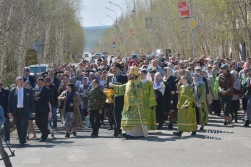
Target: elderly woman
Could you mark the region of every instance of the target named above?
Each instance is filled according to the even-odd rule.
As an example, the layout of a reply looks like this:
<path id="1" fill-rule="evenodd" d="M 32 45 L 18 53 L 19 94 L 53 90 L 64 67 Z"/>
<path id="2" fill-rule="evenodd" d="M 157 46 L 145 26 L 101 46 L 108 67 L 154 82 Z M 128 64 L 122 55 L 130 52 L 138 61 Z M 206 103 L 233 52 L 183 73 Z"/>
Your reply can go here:
<path id="1" fill-rule="evenodd" d="M 206 97 L 206 88 L 204 82 L 202 80 L 202 76 L 200 74 L 196 73 L 195 73 L 193 77 L 193 84 L 194 94 L 196 102 L 196 118 L 198 126 L 199 124 L 201 125 L 200 130 L 202 130 L 204 129 L 204 125 L 207 124 L 208 120 L 208 111 Z"/>
<path id="2" fill-rule="evenodd" d="M 75 88 L 74 84 L 70 84 L 72 83 L 68 84 L 67 83 L 67 88 L 58 98 L 59 100 L 64 102 L 63 108 L 62 110 L 62 114 L 65 115 L 65 119 L 63 127 L 67 128 L 66 129 L 66 136 L 64 137 L 69 138 L 70 136 L 71 129 L 73 131 L 73 135 L 76 136 L 76 127 L 82 127 L 82 120 L 79 109 L 79 105 L 81 104 L 81 100 L 79 95 L 75 92 Z"/>
<path id="3" fill-rule="evenodd" d="M 155 93 L 157 105 L 156 108 L 156 119 L 158 123 L 158 129 L 162 129 L 163 124 L 165 119 L 165 116 L 163 112 L 162 111 L 162 102 L 165 91 L 165 86 L 162 81 L 162 77 L 160 72 L 158 72 L 155 74 L 153 86 Z"/>
<path id="4" fill-rule="evenodd" d="M 231 103 L 231 111 L 230 111 L 232 116 L 231 121 L 232 121 L 234 117 L 235 119 L 235 123 L 237 123 L 237 111 L 239 110 L 240 102 L 241 85 L 241 83 L 239 79 L 237 77 L 237 71 L 233 70 L 231 72 L 231 76 L 232 75 L 234 80 L 233 89 L 233 95 Z"/>
<path id="5" fill-rule="evenodd" d="M 171 130 L 173 129 L 173 122 L 175 117 L 175 113 L 173 111 L 175 111 L 175 109 L 173 105 L 173 99 L 176 91 L 175 82 L 176 78 L 173 76 L 172 75 L 172 69 L 168 67 L 165 67 L 163 70 L 164 77 L 163 78 L 163 82 L 165 86 L 165 90 L 162 103 L 162 110 L 167 118 L 169 119 L 168 129 Z M 172 110 L 172 113 L 171 111 Z"/>

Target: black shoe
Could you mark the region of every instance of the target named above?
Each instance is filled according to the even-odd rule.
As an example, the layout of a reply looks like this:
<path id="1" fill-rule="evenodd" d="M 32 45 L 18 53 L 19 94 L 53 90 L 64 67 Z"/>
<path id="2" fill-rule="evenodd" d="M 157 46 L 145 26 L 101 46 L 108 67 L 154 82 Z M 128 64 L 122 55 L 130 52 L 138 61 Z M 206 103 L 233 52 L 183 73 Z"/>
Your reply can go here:
<path id="1" fill-rule="evenodd" d="M 169 130 L 173 130 L 173 124 L 170 124 L 170 122 L 167 129 Z"/>
<path id="2" fill-rule="evenodd" d="M 23 147 L 26 145 L 24 143 L 20 143 L 20 146 Z"/>
<path id="3" fill-rule="evenodd" d="M 201 129 L 199 130 L 204 130 L 204 126 L 199 128 Z"/>
<path id="4" fill-rule="evenodd" d="M 221 116 L 221 114 L 217 114 L 217 116 Z"/>
<path id="5" fill-rule="evenodd" d="M 228 122 L 225 121 L 224 124 L 225 126 L 228 125 Z"/>
<path id="6" fill-rule="evenodd" d="M 246 120 L 246 123 L 242 126 L 246 127 L 249 127 L 249 120 Z"/>
<path id="7" fill-rule="evenodd" d="M 73 136 L 77 137 L 75 136 L 77 136 L 75 131 L 74 133 L 73 131 Z"/>
<path id="8" fill-rule="evenodd" d="M 45 142 L 47 141 L 43 139 L 38 142 Z"/>
<path id="9" fill-rule="evenodd" d="M 158 130 L 162 129 L 162 126 L 164 125 L 158 125 L 157 129 L 160 129 Z"/>
<path id="10" fill-rule="evenodd" d="M 238 123 L 237 119 L 236 121 L 235 119 L 235 123 Z"/>
<path id="11" fill-rule="evenodd" d="M 92 138 L 97 137 L 98 137 L 98 135 L 93 133 L 91 133 L 91 137 L 94 137 Z"/>
<path id="12" fill-rule="evenodd" d="M 191 134 L 192 136 L 195 135 L 196 135 L 196 131 L 193 131 Z"/>
<path id="13" fill-rule="evenodd" d="M 174 135 L 181 137 L 182 133 L 183 132 L 178 131 L 180 132 L 173 132 Z"/>
<path id="14" fill-rule="evenodd" d="M 70 134 L 68 133 L 66 133 L 65 137 L 68 138 L 70 138 Z"/>
<path id="15" fill-rule="evenodd" d="M 108 130 L 113 130 L 113 127 L 111 125 L 109 129 L 108 127 Z"/>

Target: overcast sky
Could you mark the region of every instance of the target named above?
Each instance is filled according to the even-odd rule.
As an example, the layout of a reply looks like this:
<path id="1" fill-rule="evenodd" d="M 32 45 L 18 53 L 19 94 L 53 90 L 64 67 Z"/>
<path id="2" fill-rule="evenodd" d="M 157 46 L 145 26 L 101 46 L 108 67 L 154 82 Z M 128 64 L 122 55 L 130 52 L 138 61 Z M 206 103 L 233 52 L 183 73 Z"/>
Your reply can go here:
<path id="1" fill-rule="evenodd" d="M 126 8 L 126 0 L 83 0 L 84 9 L 82 10 L 83 12 L 81 13 L 82 17 L 82 23 L 85 27 L 88 26 L 101 26 L 100 22 L 101 23 L 105 25 L 111 25 L 113 24 L 113 20 L 106 15 L 108 15 L 114 18 L 115 19 L 116 18 L 114 12 L 113 12 L 104 8 L 107 7 L 115 11 L 116 12 L 118 17 L 121 16 L 121 12 L 120 8 L 114 5 L 109 3 L 109 1 L 110 1 L 121 6 L 124 11 Z"/>

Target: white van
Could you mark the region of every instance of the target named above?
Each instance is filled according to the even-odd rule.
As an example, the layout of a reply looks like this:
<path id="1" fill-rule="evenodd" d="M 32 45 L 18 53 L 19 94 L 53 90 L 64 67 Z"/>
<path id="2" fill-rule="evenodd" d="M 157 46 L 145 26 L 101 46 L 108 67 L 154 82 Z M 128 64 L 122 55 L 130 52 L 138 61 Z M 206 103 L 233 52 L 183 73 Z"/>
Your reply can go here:
<path id="1" fill-rule="evenodd" d="M 34 75 L 34 73 L 38 74 L 42 74 L 42 73 L 46 72 L 47 68 L 48 70 L 49 65 L 47 64 L 40 64 L 40 68 L 39 69 L 39 64 L 35 64 L 37 65 L 33 65 L 29 66 L 30 74 L 33 75 Z"/>

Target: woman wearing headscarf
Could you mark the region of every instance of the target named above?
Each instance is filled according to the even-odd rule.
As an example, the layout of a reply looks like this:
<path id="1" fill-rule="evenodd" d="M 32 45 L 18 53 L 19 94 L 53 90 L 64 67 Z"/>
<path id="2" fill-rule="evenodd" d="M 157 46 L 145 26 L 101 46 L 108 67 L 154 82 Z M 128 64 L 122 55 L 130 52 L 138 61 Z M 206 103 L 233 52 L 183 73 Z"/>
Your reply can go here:
<path id="1" fill-rule="evenodd" d="M 83 116 L 85 117 L 87 116 L 88 102 L 88 90 L 90 83 L 88 77 L 84 77 L 83 79 L 83 83 L 78 90 L 78 94 L 79 94 L 82 100 L 82 102 Z"/>
<path id="2" fill-rule="evenodd" d="M 177 89 L 176 90 L 175 83 L 176 77 L 172 76 L 172 69 L 168 67 L 165 67 L 163 70 L 164 77 L 163 78 L 163 82 L 165 86 L 165 90 L 162 102 L 162 110 L 167 118 L 169 119 L 168 129 L 171 130 L 173 129 L 173 121 L 175 121 L 174 118 L 176 117 L 175 114 L 175 109 L 173 105 L 173 98 Z"/>
<path id="3" fill-rule="evenodd" d="M 196 73 L 195 73 L 193 77 L 193 84 L 194 94 L 196 102 L 196 118 L 198 126 L 199 124 L 201 125 L 200 130 L 202 130 L 204 129 L 204 125 L 208 122 L 208 111 L 206 97 L 206 90 L 204 82 L 202 80 L 202 76 L 200 74 Z"/>
<path id="4" fill-rule="evenodd" d="M 61 113 L 65 115 L 65 119 L 63 127 L 67 128 L 66 129 L 66 136 L 64 137 L 69 138 L 70 136 L 71 129 L 73 131 L 73 135 L 76 136 L 76 128 L 78 127 L 82 127 L 83 124 L 79 109 L 79 105 L 81 104 L 81 100 L 79 95 L 75 92 L 75 88 L 74 84 L 70 83 L 71 84 L 67 84 L 67 88 L 58 98 L 59 100 L 64 102 L 64 105 Z"/>
<path id="5" fill-rule="evenodd" d="M 218 74 L 219 76 L 219 70 L 216 68 L 214 68 L 212 72 L 212 76 L 211 74 L 209 77 L 210 82 L 209 82 L 212 86 L 214 91 L 214 95 L 216 96 L 213 96 L 212 105 L 213 110 L 215 115 L 220 116 L 221 116 L 221 106 L 219 98 L 219 92 L 218 87 L 219 79 Z"/>
<path id="6" fill-rule="evenodd" d="M 233 89 L 233 97 L 231 103 L 231 111 L 230 111 L 232 116 L 231 121 L 232 121 L 234 117 L 235 119 L 235 123 L 237 123 L 237 112 L 239 109 L 240 103 L 240 99 L 241 85 L 240 81 L 237 77 L 237 71 L 233 70 L 231 71 L 231 75 L 232 75 L 234 80 Z"/>
<path id="7" fill-rule="evenodd" d="M 154 77 L 154 81 L 153 86 L 155 93 L 156 100 L 157 104 L 156 109 L 156 119 L 158 123 L 158 129 L 162 129 L 163 124 L 165 119 L 165 116 L 163 112 L 162 111 L 162 103 L 163 97 L 165 90 L 165 86 L 162 81 L 162 77 L 160 72 L 157 72 Z"/>

